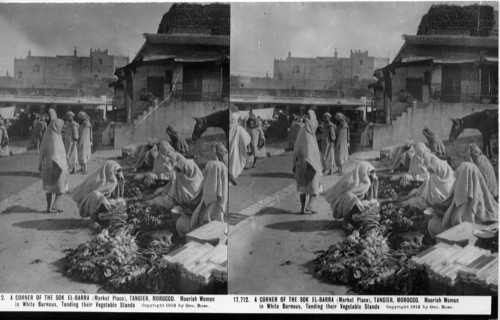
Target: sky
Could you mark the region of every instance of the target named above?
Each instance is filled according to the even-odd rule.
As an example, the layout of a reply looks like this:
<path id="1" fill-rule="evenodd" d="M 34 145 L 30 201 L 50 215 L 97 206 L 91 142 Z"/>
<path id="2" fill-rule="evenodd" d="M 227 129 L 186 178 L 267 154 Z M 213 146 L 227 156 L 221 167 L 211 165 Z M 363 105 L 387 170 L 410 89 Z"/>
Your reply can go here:
<path id="1" fill-rule="evenodd" d="M 434 2 L 411 1 L 413 2 L 347 2 L 325 3 L 233 3 L 231 9 L 231 74 L 249 76 L 265 76 L 267 70 L 272 78 L 274 58 L 285 59 L 291 50 L 292 57 L 301 57 L 333 56 L 336 46 L 339 57 L 349 57 L 351 50 L 368 50 L 370 56 L 388 57 L 392 60 L 403 44 L 402 34 L 416 34 L 421 18 L 427 12 Z M 498 2 L 482 3 L 491 5 L 498 11 Z M 460 2 L 459 5 L 466 5 L 474 2 Z"/>
<path id="2" fill-rule="evenodd" d="M 0 3 L 0 58 L 0 76 L 4 76 L 7 70 L 13 76 L 14 58 L 26 57 L 30 49 L 33 56 L 73 55 L 74 46 L 77 46 L 78 56 L 89 56 L 90 48 L 103 50 L 108 48 L 109 54 L 129 56 L 132 60 L 144 42 L 143 33 L 156 33 L 163 14 L 169 10 L 171 3 L 136 3 L 98 4 L 94 3 L 78 4 L 59 3 L 45 4 Z"/>

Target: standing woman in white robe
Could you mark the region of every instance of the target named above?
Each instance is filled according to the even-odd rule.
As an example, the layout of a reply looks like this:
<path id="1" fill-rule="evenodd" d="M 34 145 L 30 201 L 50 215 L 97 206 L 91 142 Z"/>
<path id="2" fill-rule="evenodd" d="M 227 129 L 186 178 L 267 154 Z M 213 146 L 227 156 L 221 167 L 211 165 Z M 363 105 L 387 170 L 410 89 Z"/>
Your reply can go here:
<path id="1" fill-rule="evenodd" d="M 337 163 L 339 173 L 342 174 L 343 170 L 343 166 L 347 160 L 349 156 L 350 136 L 350 132 L 346 117 L 341 113 L 337 113 L 334 118 L 340 123 L 337 127 L 336 144 L 336 148 L 335 159 Z"/>
<path id="2" fill-rule="evenodd" d="M 46 192 L 47 208 L 47 213 L 56 212 L 62 212 L 60 205 L 60 201 L 62 194 L 68 190 L 67 180 L 68 171 L 68 167 L 64 145 L 61 132 L 64 125 L 64 121 L 58 118 L 54 109 L 49 109 L 50 122 L 44 134 L 41 142 L 39 160 L 39 169 L 41 173 L 43 190 Z M 51 208 L 52 194 L 55 194 L 55 200 Z"/>
<path id="3" fill-rule="evenodd" d="M 236 185 L 235 179 L 239 176 L 245 167 L 247 162 L 247 148 L 251 141 L 251 137 L 243 127 L 239 125 L 238 121 L 240 117 L 239 112 L 234 112 L 230 114 L 229 150 L 229 176 L 230 182 Z"/>
<path id="4" fill-rule="evenodd" d="M 317 196 L 321 191 L 322 166 L 320 153 L 315 133 L 318 125 L 315 113 L 312 109 L 308 111 L 308 117 L 305 121 L 304 126 L 299 133 L 295 144 L 293 158 L 293 172 L 296 182 L 301 204 L 301 214 L 309 213 L 316 214 L 315 201 Z M 309 200 L 306 207 L 307 195 L 309 195 Z"/>
<path id="5" fill-rule="evenodd" d="M 79 131 L 78 154 L 78 159 L 82 174 L 86 174 L 86 164 L 90 160 L 92 151 L 91 152 L 92 144 L 92 126 L 90 118 L 86 112 L 80 111 L 78 114 L 78 118 L 80 121 Z"/>
<path id="6" fill-rule="evenodd" d="M 331 121 L 332 115 L 327 112 L 323 116 L 323 121 L 324 123 L 322 137 L 322 143 L 321 158 L 323 166 L 324 175 L 328 175 L 332 174 L 335 167 L 335 143 L 336 137 L 335 130 L 336 130 L 335 126 Z"/>
<path id="7" fill-rule="evenodd" d="M 77 167 L 78 161 L 78 152 L 79 130 L 79 126 L 74 120 L 74 116 L 75 116 L 73 112 L 69 111 L 66 115 L 65 138 L 64 140 L 67 158 L 68 166 L 68 170 L 70 174 L 75 173 Z"/>

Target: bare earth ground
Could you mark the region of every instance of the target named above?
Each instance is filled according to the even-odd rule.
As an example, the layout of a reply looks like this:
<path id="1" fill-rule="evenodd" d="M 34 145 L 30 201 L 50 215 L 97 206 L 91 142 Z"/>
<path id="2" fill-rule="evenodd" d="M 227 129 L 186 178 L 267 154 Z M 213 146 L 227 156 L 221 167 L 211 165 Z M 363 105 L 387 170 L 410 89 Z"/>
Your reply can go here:
<path id="1" fill-rule="evenodd" d="M 62 259 L 65 254 L 62 250 L 72 248 L 88 240 L 94 236 L 87 227 L 88 219 L 81 219 L 78 214 L 78 209 L 72 200 L 65 196 L 63 206 L 64 212 L 57 215 L 43 213 L 46 207 L 45 193 L 42 191 L 40 181 L 39 186 L 35 185 L 34 192 L 20 192 L 23 199 L 19 205 L 14 206 L 0 214 L 0 291 L 16 293 L 38 293 L 42 292 L 61 293 L 96 293 L 100 289 L 97 285 L 76 282 L 64 276 L 63 271 Z M 118 156 L 119 152 L 114 151 L 96 152 L 88 166 L 88 173 L 94 172 L 109 158 Z M 84 180 L 88 175 L 75 174 L 69 177 L 68 183 L 72 188 Z"/>

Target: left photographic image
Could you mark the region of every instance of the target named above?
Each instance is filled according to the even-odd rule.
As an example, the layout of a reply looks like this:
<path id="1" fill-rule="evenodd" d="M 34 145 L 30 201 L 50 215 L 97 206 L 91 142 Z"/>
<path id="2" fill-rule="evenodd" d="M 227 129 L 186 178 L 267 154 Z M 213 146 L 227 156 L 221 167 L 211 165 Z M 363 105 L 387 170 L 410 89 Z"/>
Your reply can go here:
<path id="1" fill-rule="evenodd" d="M 180 294 L 227 294 L 228 133 L 229 129 L 230 4 L 226 3 L 51 3 L 0 3 L 1 48 L 0 57 L 0 293 L 56 293 L 79 294 L 113 293 Z"/>

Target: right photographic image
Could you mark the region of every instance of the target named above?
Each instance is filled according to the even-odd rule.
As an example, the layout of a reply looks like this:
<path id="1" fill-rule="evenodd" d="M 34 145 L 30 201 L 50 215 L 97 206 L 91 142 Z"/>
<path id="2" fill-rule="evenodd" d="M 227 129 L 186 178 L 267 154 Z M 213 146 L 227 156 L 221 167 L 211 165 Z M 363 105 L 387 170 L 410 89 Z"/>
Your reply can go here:
<path id="1" fill-rule="evenodd" d="M 229 294 L 376 295 L 435 295 L 498 296 L 498 2 L 415 2 L 231 3 L 230 121 L 229 144 L 228 289 Z"/>

